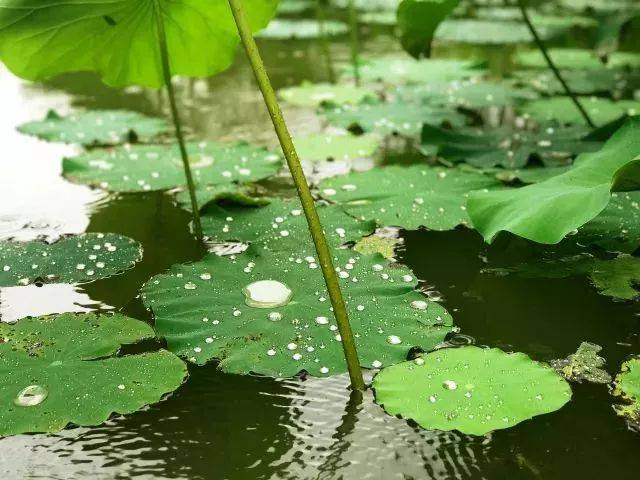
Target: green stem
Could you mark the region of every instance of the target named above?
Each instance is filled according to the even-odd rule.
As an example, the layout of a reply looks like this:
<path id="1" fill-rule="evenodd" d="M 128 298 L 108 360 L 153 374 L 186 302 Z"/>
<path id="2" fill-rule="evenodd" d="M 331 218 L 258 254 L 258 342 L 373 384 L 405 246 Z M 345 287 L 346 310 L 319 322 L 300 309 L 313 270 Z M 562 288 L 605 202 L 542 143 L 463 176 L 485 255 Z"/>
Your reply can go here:
<path id="1" fill-rule="evenodd" d="M 329 82 L 333 84 L 336 80 L 328 37 L 326 33 L 325 23 L 324 0 L 316 0 L 316 15 L 319 27 L 321 47 L 325 58 Z"/>
<path id="2" fill-rule="evenodd" d="M 171 80 L 171 73 L 165 28 L 161 9 L 158 0 L 154 0 L 154 10 L 156 21 L 164 82 L 167 89 L 171 112 L 175 130 L 175 135 L 178 142 L 188 188 L 193 216 L 194 227 L 195 235 L 201 240 L 203 236 L 198 205 L 195 190 L 195 186 L 190 166 L 189 159 L 184 139 L 182 126 L 178 110 L 174 89 Z"/>
<path id="3" fill-rule="evenodd" d="M 356 86 L 360 86 L 359 54 L 360 48 L 360 44 L 358 26 L 358 14 L 356 9 L 354 0 L 349 0 L 349 12 L 350 30 L 351 56 L 355 82 Z"/>
<path id="4" fill-rule="evenodd" d="M 297 189 L 309 227 L 310 232 L 315 246 L 342 340 L 342 344 L 350 376 L 352 388 L 356 390 L 364 390 L 365 386 L 359 361 L 353 334 L 349 321 L 345 303 L 341 291 L 338 278 L 333 263 L 332 256 L 303 170 L 290 134 L 278 102 L 244 12 L 241 0 L 228 0 L 237 26 L 238 31 L 271 118 L 290 171 Z"/>
<path id="5" fill-rule="evenodd" d="M 524 0 L 518 0 L 518 5 L 521 11 L 522 16 L 530 31 L 538 47 L 545 59 L 548 66 L 562 86 L 566 94 L 572 101 L 575 105 L 588 125 L 594 130 L 596 126 L 585 109 L 567 83 L 556 66 L 548 52 L 545 45 L 530 18 L 524 3 Z"/>

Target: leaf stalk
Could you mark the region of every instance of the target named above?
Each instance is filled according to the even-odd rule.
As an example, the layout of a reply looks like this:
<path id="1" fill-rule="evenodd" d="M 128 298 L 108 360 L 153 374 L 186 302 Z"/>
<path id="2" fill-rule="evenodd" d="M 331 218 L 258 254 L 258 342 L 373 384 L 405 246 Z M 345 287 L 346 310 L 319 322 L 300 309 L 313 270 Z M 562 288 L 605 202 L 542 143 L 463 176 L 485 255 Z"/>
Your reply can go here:
<path id="1" fill-rule="evenodd" d="M 355 85 L 360 87 L 361 81 L 359 63 L 360 43 L 358 27 L 358 13 L 355 4 L 355 0 L 349 0 L 349 10 L 350 32 L 351 56 L 352 61 Z"/>

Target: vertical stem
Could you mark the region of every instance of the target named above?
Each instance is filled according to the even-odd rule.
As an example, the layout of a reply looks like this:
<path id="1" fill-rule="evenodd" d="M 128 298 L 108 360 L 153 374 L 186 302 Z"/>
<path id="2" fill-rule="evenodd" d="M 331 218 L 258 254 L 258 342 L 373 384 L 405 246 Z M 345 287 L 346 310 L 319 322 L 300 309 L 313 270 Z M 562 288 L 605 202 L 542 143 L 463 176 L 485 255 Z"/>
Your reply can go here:
<path id="1" fill-rule="evenodd" d="M 351 56 L 354 74 L 354 78 L 356 86 L 360 86 L 360 81 L 359 58 L 360 44 L 358 26 L 358 14 L 356 9 L 354 0 L 349 0 L 349 14 L 350 26 L 351 48 Z"/>
<path id="2" fill-rule="evenodd" d="M 199 240 L 203 236 L 198 205 L 195 190 L 195 186 L 190 166 L 189 159 L 184 139 L 181 122 L 177 106 L 174 89 L 171 80 L 171 73 L 167 43 L 166 34 L 160 6 L 158 0 L 154 0 L 154 10 L 156 21 L 164 82 L 167 89 L 168 95 L 175 131 L 176 138 L 178 142 L 188 188 L 190 198 L 193 217 L 195 234 Z"/>
<path id="3" fill-rule="evenodd" d="M 325 23 L 324 0 L 316 0 L 316 15 L 319 28 L 321 46 L 326 64 L 329 82 L 333 84 L 336 81 L 329 42 L 326 32 Z"/>
<path id="4" fill-rule="evenodd" d="M 354 338 L 349 321 L 345 303 L 341 292 L 338 278 L 334 267 L 331 253 L 309 187 L 290 134 L 249 25 L 242 4 L 242 0 L 228 0 L 242 41 L 266 105 L 300 198 L 312 238 L 315 246 L 342 340 L 342 344 L 353 389 L 363 391 L 365 387 Z"/>
<path id="5" fill-rule="evenodd" d="M 590 128 L 595 129 L 596 126 L 583 106 L 562 76 L 559 70 L 550 56 L 540 36 L 530 18 L 524 3 L 525 0 L 517 0 L 522 16 L 530 31 L 538 47 L 545 59 L 549 67 L 562 86 L 566 94 L 573 102 Z"/>

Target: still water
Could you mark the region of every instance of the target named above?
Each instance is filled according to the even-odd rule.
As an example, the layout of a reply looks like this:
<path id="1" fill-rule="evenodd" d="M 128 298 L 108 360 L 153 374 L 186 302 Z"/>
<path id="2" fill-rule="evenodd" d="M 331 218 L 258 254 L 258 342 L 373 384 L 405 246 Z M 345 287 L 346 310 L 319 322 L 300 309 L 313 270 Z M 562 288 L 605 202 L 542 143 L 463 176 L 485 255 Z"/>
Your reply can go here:
<path id="1" fill-rule="evenodd" d="M 348 378 L 278 380 L 220 374 L 213 366 L 190 369 L 191 380 L 162 403 L 95 428 L 74 428 L 55 435 L 23 435 L 0 440 L 0 478 L 5 479 L 380 479 L 543 479 L 594 478 L 636 479 L 640 470 L 640 435 L 629 431 L 613 411 L 606 385 L 574 385 L 574 399 L 559 411 L 483 437 L 472 437 L 453 432 L 424 431 L 406 421 L 385 415 L 368 392 L 362 404 L 348 397 Z M 3 321 L 58 311 L 116 310 L 152 322 L 136 295 L 144 281 L 174 264 L 196 260 L 206 252 L 189 235 L 189 217 L 164 194 L 106 195 L 67 182 L 60 177 L 61 159 L 76 152 L 76 147 L 46 143 L 16 133 L 16 124 L 43 116 L 50 107 L 63 113 L 73 108 L 125 108 L 159 116 L 167 104 L 157 93 L 133 89 L 115 91 L 105 88 L 90 74 L 68 75 L 44 85 L 25 84 L 3 70 L 0 74 L 2 156 L 0 160 L 0 238 L 28 239 L 87 231 L 120 233 L 143 243 L 145 259 L 125 275 L 82 286 L 15 287 L 0 290 L 0 312 Z M 567 356 L 584 340 L 602 345 L 609 372 L 615 374 L 623 360 L 640 349 L 638 306 L 614 302 L 597 294 L 585 279 L 547 280 L 492 276 L 480 272 L 490 262 L 526 259 L 530 244 L 508 237 L 488 249 L 475 232 L 460 229 L 450 232 L 404 232 L 399 260 L 410 266 L 426 287 L 438 292 L 464 334 L 479 344 L 524 352 L 541 361 Z M 213 140 L 243 140 L 275 147 L 275 138 L 246 61 L 241 54 L 234 68 L 214 79 L 179 84 L 184 116 L 194 135 Z M 309 41 L 260 42 L 276 87 L 326 79 L 319 44 Z M 318 118 L 306 111 L 286 110 L 296 135 L 309 134 L 322 128 Z M 364 46 L 370 54 L 390 53 L 399 49 L 388 32 L 370 32 Z M 346 63 L 350 51 L 343 37 L 332 44 L 336 63 Z M 509 64 L 509 52 L 492 49 L 490 66 L 498 70 Z M 289 185 L 286 178 L 272 183 L 285 192 Z"/>

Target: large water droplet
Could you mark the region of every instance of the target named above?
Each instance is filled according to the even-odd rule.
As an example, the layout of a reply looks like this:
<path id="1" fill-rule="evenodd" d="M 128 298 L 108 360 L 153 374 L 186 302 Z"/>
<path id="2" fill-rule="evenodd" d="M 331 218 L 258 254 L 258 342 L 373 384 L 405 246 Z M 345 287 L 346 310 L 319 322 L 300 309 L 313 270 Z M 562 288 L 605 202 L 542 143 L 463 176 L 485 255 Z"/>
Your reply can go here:
<path id="1" fill-rule="evenodd" d="M 252 283 L 243 289 L 245 297 L 245 302 L 248 306 L 256 308 L 273 308 L 287 305 L 292 299 L 293 293 L 291 289 L 283 283 L 273 280 L 263 280 Z"/>
<path id="2" fill-rule="evenodd" d="M 48 395 L 48 391 L 43 387 L 39 385 L 31 385 L 22 390 L 18 394 L 14 400 L 14 404 L 21 407 L 29 407 L 38 405 L 42 403 L 46 399 Z"/>
<path id="3" fill-rule="evenodd" d="M 411 307 L 418 310 L 426 310 L 428 306 L 427 302 L 422 300 L 416 300 L 411 302 Z"/>
<path id="4" fill-rule="evenodd" d="M 443 383 L 443 388 L 447 389 L 448 390 L 456 390 L 457 388 L 457 384 L 455 381 L 449 380 L 445 380 Z"/>
<path id="5" fill-rule="evenodd" d="M 389 344 L 396 345 L 401 343 L 402 341 L 399 336 L 393 335 L 389 335 L 386 340 Z"/>

